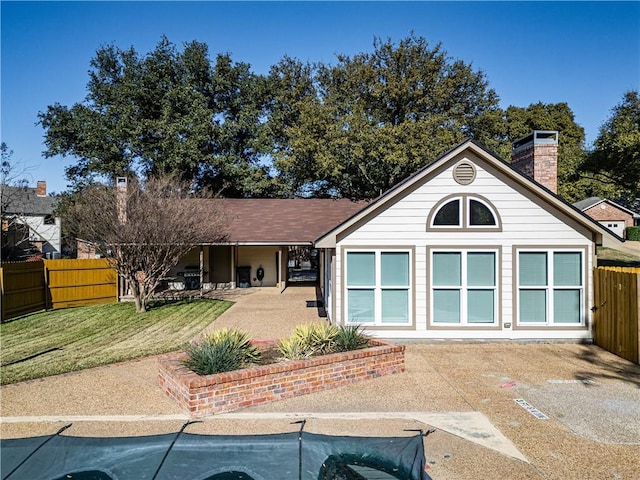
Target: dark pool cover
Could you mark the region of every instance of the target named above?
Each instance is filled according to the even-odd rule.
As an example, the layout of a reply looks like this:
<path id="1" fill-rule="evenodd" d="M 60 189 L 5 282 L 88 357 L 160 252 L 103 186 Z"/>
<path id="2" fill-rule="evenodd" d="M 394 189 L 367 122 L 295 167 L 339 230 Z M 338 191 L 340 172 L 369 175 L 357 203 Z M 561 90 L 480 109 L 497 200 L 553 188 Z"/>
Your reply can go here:
<path id="1" fill-rule="evenodd" d="M 331 436 L 301 432 L 252 436 L 197 435 L 181 432 L 170 434 L 140 437 L 98 438 L 77 437 L 59 434 L 43 437 L 0 440 L 1 480 L 193 480 L 351 480 L 374 479 L 427 480 L 422 434 L 409 437 L 353 437 Z"/>

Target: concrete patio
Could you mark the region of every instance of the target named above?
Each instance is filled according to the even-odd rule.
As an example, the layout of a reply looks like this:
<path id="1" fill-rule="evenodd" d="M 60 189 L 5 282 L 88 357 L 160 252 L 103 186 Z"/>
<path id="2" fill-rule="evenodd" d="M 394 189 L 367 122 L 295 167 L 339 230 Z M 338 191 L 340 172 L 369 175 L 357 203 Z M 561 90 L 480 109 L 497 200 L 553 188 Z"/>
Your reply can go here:
<path id="1" fill-rule="evenodd" d="M 295 420 L 307 418 L 306 431 L 326 434 L 400 436 L 412 434 L 404 430 L 437 429 L 424 439 L 429 474 L 435 479 L 509 478 L 514 479 L 580 479 L 589 478 L 640 479 L 640 367 L 594 346 L 571 344 L 468 343 L 450 342 L 407 343 L 405 373 L 212 417 L 188 427 L 190 433 L 227 434 L 255 434 L 298 430 Z M 158 389 L 156 358 L 149 358 L 1 387 L 2 439 L 55 433 L 63 424 L 74 423 L 64 434 L 79 436 L 126 436 L 176 432 L 187 419 Z M 279 294 L 276 289 L 250 289 L 220 293 L 238 302 L 209 328 L 236 327 L 248 330 L 252 338 L 278 338 L 287 335 L 296 324 L 320 320 L 317 308 L 307 307 L 307 300 L 316 300 L 313 287 L 292 287 Z"/>

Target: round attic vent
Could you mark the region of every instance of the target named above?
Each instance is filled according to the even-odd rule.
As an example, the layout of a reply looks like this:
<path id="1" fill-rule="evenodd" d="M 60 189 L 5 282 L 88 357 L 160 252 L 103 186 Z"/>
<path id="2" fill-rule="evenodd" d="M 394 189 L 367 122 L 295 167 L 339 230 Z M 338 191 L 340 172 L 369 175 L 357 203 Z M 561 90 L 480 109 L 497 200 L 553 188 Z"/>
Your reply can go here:
<path id="1" fill-rule="evenodd" d="M 469 185 L 475 180 L 476 172 L 474 165 L 467 161 L 463 161 L 454 167 L 453 174 L 454 180 L 458 183 L 462 185 Z"/>

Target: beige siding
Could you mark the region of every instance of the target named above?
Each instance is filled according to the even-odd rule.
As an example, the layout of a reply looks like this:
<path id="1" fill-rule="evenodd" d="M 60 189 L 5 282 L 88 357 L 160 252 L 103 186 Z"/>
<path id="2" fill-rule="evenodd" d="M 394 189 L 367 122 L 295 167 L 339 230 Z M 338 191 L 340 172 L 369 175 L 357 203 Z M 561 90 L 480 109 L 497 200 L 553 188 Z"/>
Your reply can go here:
<path id="1" fill-rule="evenodd" d="M 453 166 L 444 170 L 403 198 L 363 223 L 338 242 L 337 252 L 335 301 L 337 321 L 342 322 L 343 300 L 342 270 L 343 248 L 351 246 L 415 246 L 415 271 L 416 331 L 408 333 L 384 331 L 384 336 L 415 337 L 486 337 L 505 338 L 524 337 L 537 338 L 541 337 L 574 338 L 591 337 L 588 331 L 559 332 L 555 330 L 548 333 L 509 330 L 476 332 L 456 328 L 450 334 L 441 331 L 429 332 L 427 328 L 427 311 L 428 291 L 427 246 L 448 247 L 501 247 L 501 257 L 498 264 L 502 278 L 500 295 L 502 306 L 502 322 L 514 322 L 513 305 L 513 291 L 512 246 L 534 246 L 577 247 L 586 248 L 586 263 L 587 287 L 585 291 L 586 298 L 591 298 L 591 275 L 593 252 L 590 232 L 570 221 L 533 196 L 521 193 L 512 182 L 498 173 L 482 168 L 485 162 L 467 158 L 477 166 L 476 180 L 468 186 L 459 185 L 453 178 Z M 480 195 L 492 204 L 501 219 L 502 231 L 480 232 L 468 231 L 440 232 L 427 229 L 427 220 L 432 208 L 441 200 L 450 194 L 466 194 Z"/>
<path id="2" fill-rule="evenodd" d="M 240 246 L 238 249 L 237 267 L 247 266 L 251 266 L 251 282 L 252 286 L 261 286 L 259 281 L 255 278 L 257 270 L 261 265 L 265 272 L 265 276 L 263 280 L 262 286 L 276 287 L 277 279 L 276 252 L 280 250 L 280 247 L 258 246 Z"/>
<path id="3" fill-rule="evenodd" d="M 229 284 L 232 280 L 232 247 L 228 246 L 212 246 L 208 248 L 208 273 L 209 281 L 215 284 Z"/>
<path id="4" fill-rule="evenodd" d="M 175 277 L 178 283 L 182 282 L 182 278 L 179 274 L 183 273 L 189 266 L 189 269 L 200 269 L 200 246 L 192 249 L 180 259 L 180 262 L 176 266 L 172 268 L 167 276 L 170 277 Z M 203 247 L 203 263 L 204 271 L 208 273 L 204 275 L 204 283 L 209 282 L 208 274 L 209 256 L 208 247 Z"/>

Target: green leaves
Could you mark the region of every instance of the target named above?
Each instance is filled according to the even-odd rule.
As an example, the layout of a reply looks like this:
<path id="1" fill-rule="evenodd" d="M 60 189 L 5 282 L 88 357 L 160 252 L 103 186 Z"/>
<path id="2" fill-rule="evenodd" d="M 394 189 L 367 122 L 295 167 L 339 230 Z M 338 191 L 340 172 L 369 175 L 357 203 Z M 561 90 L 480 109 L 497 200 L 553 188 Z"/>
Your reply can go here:
<path id="1" fill-rule="evenodd" d="M 270 146 L 266 117 L 267 94 L 265 79 L 250 72 L 250 65 L 233 62 L 229 55 L 218 55 L 215 65 L 210 64 L 207 45 L 196 42 L 186 43 L 181 53 L 164 36 L 152 52 L 142 56 L 133 49 L 122 50 L 113 45 L 100 48 L 91 61 L 86 99 L 69 107 L 55 103 L 39 114 L 39 122 L 45 130 L 46 156 L 73 155 L 78 162 L 67 169 L 67 178 L 77 185 L 90 183 L 95 178 L 111 179 L 138 171 L 147 177 L 169 175 L 228 196 L 243 196 L 258 195 L 272 187 L 268 172 L 259 162 Z"/>
<path id="2" fill-rule="evenodd" d="M 368 347 L 369 338 L 360 326 L 338 326 L 327 323 L 311 323 L 298 325 L 293 331 L 290 337 L 279 341 L 277 348 L 285 359 L 301 359 L 313 356 L 354 350 Z"/>
<path id="3" fill-rule="evenodd" d="M 592 195 L 615 197 L 623 190 L 638 191 L 638 161 L 637 92 L 629 92 L 604 126 L 593 154 L 585 161 L 584 134 L 567 103 L 511 106 L 504 112 L 484 73 L 464 61 L 449 57 L 441 44 L 430 45 L 425 38 L 411 34 L 397 42 L 375 38 L 372 51 L 336 56 L 334 63 L 306 63 L 286 56 L 273 66 L 267 76 L 253 73 L 249 64 L 234 61 L 229 54 L 218 54 L 210 60 L 207 44 L 192 41 L 178 48 L 163 36 L 152 51 L 143 55 L 131 48 L 124 50 L 112 45 L 100 48 L 91 62 L 85 100 L 69 106 L 54 103 L 37 116 L 45 131 L 46 156 L 69 155 L 77 160 L 65 172 L 75 187 L 136 172 L 145 177 L 169 175 L 225 197 L 285 197 L 306 196 L 362 199 L 375 198 L 466 138 L 474 138 L 504 158 L 510 158 L 510 143 L 536 129 L 559 130 L 559 194 L 571 202 Z"/>
<path id="4" fill-rule="evenodd" d="M 599 135 L 595 142 L 594 147 L 583 167 L 585 171 L 603 175 L 608 182 L 616 184 L 624 188 L 629 197 L 640 197 L 640 96 L 637 90 L 625 92 L 621 102 L 613 108 L 610 118 L 601 126 Z"/>
<path id="5" fill-rule="evenodd" d="M 183 364 L 191 370 L 200 375 L 207 375 L 236 370 L 257 361 L 260 355 L 257 347 L 251 344 L 247 332 L 235 329 L 221 329 L 204 336 L 200 341 L 187 344 L 184 349 L 188 356 Z"/>
<path id="6" fill-rule="evenodd" d="M 490 90 L 482 72 L 475 72 L 461 61 L 451 61 L 439 44 L 431 49 L 424 38 L 411 35 L 397 43 L 375 39 L 373 53 L 362 53 L 352 56 L 338 55 L 336 65 L 320 64 L 310 67 L 287 59 L 272 71 L 272 79 L 285 91 L 277 90 L 274 110 L 280 113 L 277 121 L 292 122 L 279 129 L 286 147 L 278 150 L 275 163 L 294 192 L 320 196 L 329 195 L 358 199 L 375 197 L 410 175 L 464 138 L 475 134 L 475 119 L 497 107 L 497 96 Z"/>

